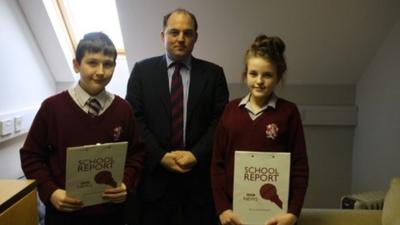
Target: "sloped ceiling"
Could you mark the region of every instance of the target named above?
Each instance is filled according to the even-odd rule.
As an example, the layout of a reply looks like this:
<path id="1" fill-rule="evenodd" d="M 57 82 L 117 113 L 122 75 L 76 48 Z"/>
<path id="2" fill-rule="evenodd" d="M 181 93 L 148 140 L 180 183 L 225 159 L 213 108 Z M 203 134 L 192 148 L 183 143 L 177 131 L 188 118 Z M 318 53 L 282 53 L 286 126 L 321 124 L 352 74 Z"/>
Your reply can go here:
<path id="1" fill-rule="evenodd" d="M 396 0 L 306 0 L 302 1 L 288 0 L 172 0 L 165 1 L 159 0 L 117 0 L 117 4 L 127 55 L 130 70 L 136 61 L 148 57 L 163 54 L 164 50 L 160 37 L 163 16 L 173 9 L 180 7 L 187 9 L 195 14 L 199 23 L 199 38 L 194 51 L 194 56 L 212 61 L 224 67 L 228 82 L 233 83 L 240 82 L 240 74 L 243 67 L 242 61 L 244 52 L 257 34 L 278 35 L 286 42 L 287 48 L 288 71 L 285 83 L 292 84 L 355 84 L 360 77 L 364 74 L 367 67 L 382 43 L 400 17 L 400 1 Z"/>

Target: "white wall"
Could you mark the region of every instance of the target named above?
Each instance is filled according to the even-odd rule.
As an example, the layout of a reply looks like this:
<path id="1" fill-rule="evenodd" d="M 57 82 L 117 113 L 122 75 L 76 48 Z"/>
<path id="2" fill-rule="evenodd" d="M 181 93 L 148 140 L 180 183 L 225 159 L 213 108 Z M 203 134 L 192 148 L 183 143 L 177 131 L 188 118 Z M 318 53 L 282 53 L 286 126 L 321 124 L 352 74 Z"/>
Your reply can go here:
<path id="1" fill-rule="evenodd" d="M 256 36 L 261 33 L 280 36 L 287 44 L 286 56 L 289 64 L 288 84 L 354 84 L 359 79 L 374 53 L 388 33 L 399 15 L 400 1 L 396 0 L 316 0 L 298 1 L 282 0 L 278 1 L 270 0 L 170 0 L 166 1 L 154 0 L 116 0 L 129 65 L 131 69 L 137 60 L 164 53 L 160 37 L 163 15 L 176 8 L 181 7 L 188 9 L 196 15 L 199 25 L 199 37 L 194 52 L 194 56 L 212 61 L 224 67 L 229 83 L 236 83 L 240 82 L 244 53 Z"/>
<path id="2" fill-rule="evenodd" d="M 365 72 L 363 76 L 357 84 L 356 99 L 356 103 L 359 108 L 359 116 L 358 125 L 355 131 L 353 161 L 353 179 L 352 188 L 354 192 L 377 189 L 387 190 L 391 176 L 400 176 L 400 93 L 399 87 L 400 81 L 400 20 L 398 20 L 392 31 L 388 36 Z"/>
<path id="3" fill-rule="evenodd" d="M 27 23 L 19 6 L 15 0 L 0 0 L 0 25 L 1 29 L 0 36 L 0 68 L 2 68 L 0 79 L 0 115 L 5 114 L 38 105 L 47 97 L 55 93 L 55 84 L 53 79 L 39 49 Z M 24 136 L 0 143 L 0 178 L 15 178 L 22 175 L 19 159 L 19 149 L 22 145 L 24 140 Z"/>

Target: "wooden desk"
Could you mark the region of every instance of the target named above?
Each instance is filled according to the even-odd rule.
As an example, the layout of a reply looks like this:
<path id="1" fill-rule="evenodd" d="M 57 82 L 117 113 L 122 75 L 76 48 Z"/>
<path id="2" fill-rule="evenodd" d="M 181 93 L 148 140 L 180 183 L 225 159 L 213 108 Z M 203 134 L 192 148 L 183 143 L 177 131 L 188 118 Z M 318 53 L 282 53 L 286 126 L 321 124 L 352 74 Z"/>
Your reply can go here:
<path id="1" fill-rule="evenodd" d="M 36 194 L 36 182 L 33 180 L 0 180 L 0 225 L 38 225 L 37 195 Z"/>

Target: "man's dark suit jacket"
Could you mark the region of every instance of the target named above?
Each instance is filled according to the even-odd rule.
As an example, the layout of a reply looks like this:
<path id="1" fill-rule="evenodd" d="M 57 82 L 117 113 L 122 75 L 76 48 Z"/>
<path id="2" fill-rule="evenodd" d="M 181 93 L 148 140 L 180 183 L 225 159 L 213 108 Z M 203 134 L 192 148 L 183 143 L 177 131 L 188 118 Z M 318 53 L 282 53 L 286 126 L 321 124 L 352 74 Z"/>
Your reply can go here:
<path id="1" fill-rule="evenodd" d="M 146 59 L 136 63 L 129 79 L 126 99 L 132 106 L 142 132 L 142 136 L 147 148 L 147 156 L 144 169 L 138 189 L 138 196 L 145 201 L 153 201 L 163 196 L 166 190 L 166 186 L 174 174 L 166 170 L 160 163 L 164 154 L 172 150 L 170 144 L 170 127 L 171 119 L 170 98 L 166 60 L 165 55 Z M 191 171 L 186 174 L 185 185 L 190 185 L 190 198 L 195 201 L 210 201 L 212 197 L 210 183 L 210 162 L 213 142 L 214 130 L 228 100 L 229 95 L 223 70 L 220 66 L 192 57 L 191 66 L 189 93 L 187 107 L 186 140 L 186 149 L 191 151 L 196 158 L 198 162 Z"/>

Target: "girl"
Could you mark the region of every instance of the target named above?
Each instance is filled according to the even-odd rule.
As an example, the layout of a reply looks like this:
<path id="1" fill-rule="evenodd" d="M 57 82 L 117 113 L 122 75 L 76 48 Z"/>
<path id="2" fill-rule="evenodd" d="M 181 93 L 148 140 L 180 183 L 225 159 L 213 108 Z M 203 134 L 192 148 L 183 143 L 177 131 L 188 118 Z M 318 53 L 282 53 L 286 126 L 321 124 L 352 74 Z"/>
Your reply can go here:
<path id="1" fill-rule="evenodd" d="M 274 91 L 286 70 L 286 62 L 284 57 L 285 43 L 278 37 L 269 37 L 265 35 L 259 35 L 245 54 L 245 68 L 242 77 L 249 89 L 249 94 L 243 98 L 234 100 L 227 105 L 217 128 L 214 141 L 214 150 L 212 160 L 212 186 L 217 213 L 222 225 L 241 225 L 240 218 L 232 210 L 233 175 L 234 167 L 234 151 L 246 149 L 253 151 L 278 151 L 291 153 L 291 163 L 288 211 L 267 220 L 265 225 L 292 225 L 296 223 L 302 207 L 308 183 L 308 164 L 303 129 L 298 109 L 295 104 L 276 96 Z"/>

